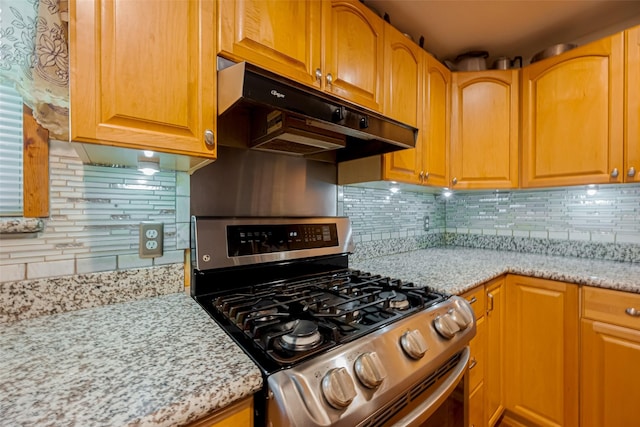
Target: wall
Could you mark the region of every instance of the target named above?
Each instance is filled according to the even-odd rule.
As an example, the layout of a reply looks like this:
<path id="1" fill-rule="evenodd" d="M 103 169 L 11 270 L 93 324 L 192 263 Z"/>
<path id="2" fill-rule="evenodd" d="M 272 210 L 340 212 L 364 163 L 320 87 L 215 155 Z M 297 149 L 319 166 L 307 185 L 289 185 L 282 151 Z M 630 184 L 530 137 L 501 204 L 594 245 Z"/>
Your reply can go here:
<path id="1" fill-rule="evenodd" d="M 17 238 L 13 235 L 3 235 L 0 241 L 0 281 L 4 282 L 137 268 L 184 263 L 184 249 L 189 248 L 189 175 L 181 172 L 161 172 L 150 178 L 134 169 L 84 165 L 68 143 L 56 141 L 50 141 L 50 218 L 46 219 L 44 231 L 31 238 Z M 154 221 L 164 223 L 164 256 L 153 259 L 141 259 L 138 255 L 138 228 L 141 221 Z"/>
<path id="2" fill-rule="evenodd" d="M 412 250 L 444 244 L 445 220 L 445 205 L 437 200 L 437 196 L 400 190 L 394 193 L 388 190 L 350 186 L 339 186 L 338 191 L 338 215 L 349 216 L 352 222 L 354 239 L 357 247 L 354 256 L 363 258 Z M 425 217 L 429 217 L 429 227 L 425 230 Z"/>
<path id="3" fill-rule="evenodd" d="M 449 199 L 435 194 L 413 193 L 404 189 L 394 195 L 391 191 L 349 186 L 341 187 L 338 205 L 340 213 L 351 217 L 358 246 L 355 257 L 364 258 L 443 244 L 481 248 L 564 255 L 625 261 L 640 262 L 640 184 L 606 185 L 594 187 L 577 187 L 528 191 L 454 193 Z M 425 215 L 430 217 L 430 230 L 426 232 L 420 228 Z"/>
<path id="4" fill-rule="evenodd" d="M 640 183 L 626 185 L 604 185 L 596 187 L 581 187 L 528 191 L 454 194 L 446 203 L 446 224 L 447 232 L 461 234 L 474 234 L 508 236 L 608 243 L 627 243 L 640 244 Z"/>

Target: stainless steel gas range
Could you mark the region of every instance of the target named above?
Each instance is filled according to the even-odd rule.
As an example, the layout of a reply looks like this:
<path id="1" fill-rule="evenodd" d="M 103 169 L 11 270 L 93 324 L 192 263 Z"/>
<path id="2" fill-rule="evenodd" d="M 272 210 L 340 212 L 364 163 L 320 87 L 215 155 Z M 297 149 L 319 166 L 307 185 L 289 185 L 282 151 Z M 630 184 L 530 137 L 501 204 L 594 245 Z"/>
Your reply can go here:
<path id="1" fill-rule="evenodd" d="M 468 343 L 475 334 L 475 321 L 472 309 L 463 298 L 439 293 L 429 288 L 348 268 L 348 255 L 354 248 L 348 217 L 280 217 L 250 218 L 224 217 L 194 217 L 192 239 L 193 275 L 190 294 L 259 366 L 264 378 L 264 389 L 255 397 L 256 425 L 281 426 L 350 426 L 413 425 L 466 425 L 468 388 L 464 380 L 469 356 Z"/>

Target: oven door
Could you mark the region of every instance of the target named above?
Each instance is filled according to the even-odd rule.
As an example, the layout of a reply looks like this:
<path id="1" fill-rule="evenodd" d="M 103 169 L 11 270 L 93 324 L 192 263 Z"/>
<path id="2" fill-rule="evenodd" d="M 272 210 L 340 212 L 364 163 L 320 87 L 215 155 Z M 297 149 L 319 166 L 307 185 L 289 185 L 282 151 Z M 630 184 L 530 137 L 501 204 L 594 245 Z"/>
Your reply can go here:
<path id="1" fill-rule="evenodd" d="M 415 387 L 406 394 L 405 403 L 408 399 L 410 402 L 382 424 L 388 426 L 453 427 L 462 427 L 468 425 L 468 398 L 469 394 L 467 376 L 467 367 L 470 356 L 469 346 L 463 349 L 455 363 L 439 376 L 434 383 L 421 390 Z"/>

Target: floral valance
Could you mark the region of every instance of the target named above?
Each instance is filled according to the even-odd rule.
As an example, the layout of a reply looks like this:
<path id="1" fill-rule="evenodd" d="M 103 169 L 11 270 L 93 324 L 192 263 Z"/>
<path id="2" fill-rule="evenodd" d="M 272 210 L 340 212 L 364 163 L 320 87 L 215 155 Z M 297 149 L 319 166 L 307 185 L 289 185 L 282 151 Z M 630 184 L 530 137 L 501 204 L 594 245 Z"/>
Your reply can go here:
<path id="1" fill-rule="evenodd" d="M 69 140 L 69 65 L 68 42 L 68 0 L 0 0 L 0 79 L 12 81 L 25 102 L 33 111 L 34 117 L 40 125 L 48 129 L 52 138 L 63 140 Z"/>

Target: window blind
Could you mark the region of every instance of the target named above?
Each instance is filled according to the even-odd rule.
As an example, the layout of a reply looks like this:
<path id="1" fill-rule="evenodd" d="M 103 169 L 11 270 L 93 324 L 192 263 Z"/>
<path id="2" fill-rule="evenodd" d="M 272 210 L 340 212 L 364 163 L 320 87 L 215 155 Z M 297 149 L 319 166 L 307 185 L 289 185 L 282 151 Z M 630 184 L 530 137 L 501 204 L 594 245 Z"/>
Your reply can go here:
<path id="1" fill-rule="evenodd" d="M 5 82 L 0 82 L 0 216 L 22 216 L 23 208 L 23 122 L 22 118 L 23 102 L 19 93 L 14 89 L 12 84 Z"/>

